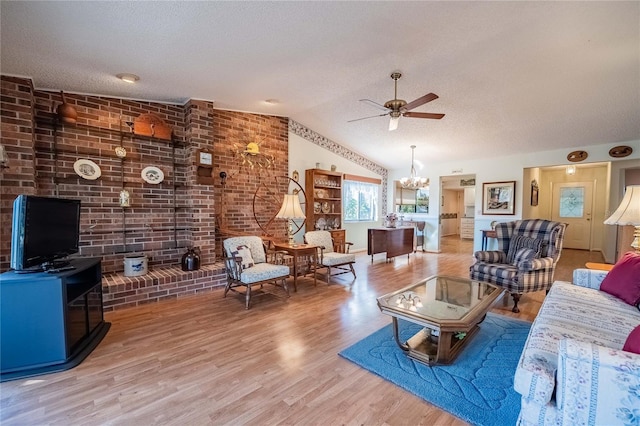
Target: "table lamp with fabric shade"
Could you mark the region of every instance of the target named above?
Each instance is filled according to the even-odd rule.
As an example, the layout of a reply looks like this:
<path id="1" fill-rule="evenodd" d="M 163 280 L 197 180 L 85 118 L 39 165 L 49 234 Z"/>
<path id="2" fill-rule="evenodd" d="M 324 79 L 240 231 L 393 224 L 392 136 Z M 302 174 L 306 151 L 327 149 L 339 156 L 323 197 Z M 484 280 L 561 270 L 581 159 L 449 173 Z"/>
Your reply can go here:
<path id="1" fill-rule="evenodd" d="M 294 246 L 293 231 L 293 219 L 305 219 L 306 217 L 302 210 L 299 199 L 297 194 L 285 194 L 282 205 L 276 216 L 276 218 L 288 220 L 288 239 L 289 245 Z"/>
<path id="2" fill-rule="evenodd" d="M 630 225 L 635 226 L 634 239 L 630 246 L 638 253 L 640 253 L 640 185 L 628 185 L 626 189 L 623 199 L 618 207 L 609 218 L 604 221 L 604 224 L 625 226 Z"/>

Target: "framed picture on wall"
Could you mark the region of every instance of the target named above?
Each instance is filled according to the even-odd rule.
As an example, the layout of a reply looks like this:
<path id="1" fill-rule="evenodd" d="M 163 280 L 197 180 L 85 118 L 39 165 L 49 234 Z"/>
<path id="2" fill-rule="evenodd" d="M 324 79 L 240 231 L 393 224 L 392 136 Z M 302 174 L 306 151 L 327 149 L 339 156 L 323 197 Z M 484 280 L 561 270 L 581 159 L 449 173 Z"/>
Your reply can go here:
<path id="1" fill-rule="evenodd" d="M 515 215 L 515 181 L 506 181 L 504 182 L 493 182 L 483 183 L 483 204 L 482 213 L 485 215 Z"/>
<path id="2" fill-rule="evenodd" d="M 539 190 L 537 181 L 534 178 L 531 183 L 531 200 L 530 205 L 533 206 L 538 206 L 538 192 Z"/>

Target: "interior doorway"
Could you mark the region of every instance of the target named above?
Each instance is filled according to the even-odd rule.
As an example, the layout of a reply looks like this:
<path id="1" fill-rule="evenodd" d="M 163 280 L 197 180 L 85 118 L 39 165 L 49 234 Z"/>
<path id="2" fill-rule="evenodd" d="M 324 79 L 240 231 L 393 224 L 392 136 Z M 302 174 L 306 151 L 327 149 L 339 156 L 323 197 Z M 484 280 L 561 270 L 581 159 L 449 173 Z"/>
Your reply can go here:
<path id="1" fill-rule="evenodd" d="M 463 249 L 473 254 L 473 242 L 474 234 L 473 229 L 475 218 L 475 193 L 476 189 L 475 175 L 440 176 L 439 224 L 439 248 L 442 253 Z"/>

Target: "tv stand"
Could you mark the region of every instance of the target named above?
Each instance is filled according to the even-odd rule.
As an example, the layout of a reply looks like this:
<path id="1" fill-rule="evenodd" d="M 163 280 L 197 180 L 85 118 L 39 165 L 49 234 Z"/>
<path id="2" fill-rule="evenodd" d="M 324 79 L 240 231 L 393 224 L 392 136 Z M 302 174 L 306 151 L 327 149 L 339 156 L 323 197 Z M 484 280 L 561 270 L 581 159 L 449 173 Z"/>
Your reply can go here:
<path id="1" fill-rule="evenodd" d="M 68 264 L 75 269 L 59 272 L 26 274 L 10 271 L 0 275 L 0 367 L 0 382 L 70 369 L 81 363 L 97 346 L 109 330 L 110 324 L 103 320 L 101 258 L 96 258 L 71 259 Z"/>

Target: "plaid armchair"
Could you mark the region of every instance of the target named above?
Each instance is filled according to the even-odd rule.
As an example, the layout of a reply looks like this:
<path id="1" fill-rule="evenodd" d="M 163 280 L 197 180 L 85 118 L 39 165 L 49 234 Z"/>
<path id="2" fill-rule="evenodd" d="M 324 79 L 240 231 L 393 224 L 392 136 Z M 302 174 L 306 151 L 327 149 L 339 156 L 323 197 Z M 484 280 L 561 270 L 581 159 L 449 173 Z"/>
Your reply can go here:
<path id="1" fill-rule="evenodd" d="M 518 302 L 522 293 L 549 289 L 553 283 L 555 267 L 560 257 L 566 224 L 540 219 L 530 219 L 497 224 L 496 231 L 499 250 L 491 251 L 477 251 L 474 255 L 476 261 L 470 268 L 470 279 L 491 283 L 502 287 L 512 294 L 514 302 L 513 312 L 519 312 Z"/>

